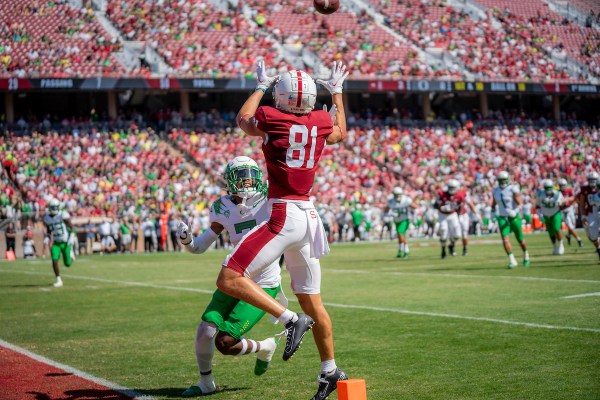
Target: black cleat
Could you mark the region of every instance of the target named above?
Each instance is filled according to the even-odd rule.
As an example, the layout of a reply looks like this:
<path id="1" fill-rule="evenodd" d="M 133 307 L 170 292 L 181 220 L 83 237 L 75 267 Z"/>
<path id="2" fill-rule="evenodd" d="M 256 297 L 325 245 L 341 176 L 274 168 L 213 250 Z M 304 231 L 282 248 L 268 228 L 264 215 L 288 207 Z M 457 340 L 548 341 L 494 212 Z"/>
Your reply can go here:
<path id="1" fill-rule="evenodd" d="M 576 240 L 578 241 L 578 245 L 580 249 L 581 248 L 583 247 L 583 243 L 581 239 Z"/>
<path id="2" fill-rule="evenodd" d="M 468 255 L 468 251 L 466 247 L 464 247 L 463 250 L 462 254 L 463 256 L 467 256 Z"/>
<path id="3" fill-rule="evenodd" d="M 456 256 L 455 247 L 454 245 L 449 245 L 448 248 L 449 252 L 452 256 Z"/>
<path id="4" fill-rule="evenodd" d="M 337 382 L 343 380 L 347 380 L 348 378 L 346 374 L 342 371 L 340 369 L 336 369 L 333 373 L 328 375 L 322 374 L 319 376 L 318 381 L 319 385 L 317 393 L 313 396 L 312 400 L 323 400 L 327 398 L 337 387 Z"/>
<path id="5" fill-rule="evenodd" d="M 286 345 L 283 354 L 283 360 L 286 361 L 292 357 L 301 345 L 303 337 L 307 331 L 311 329 L 315 321 L 309 316 L 301 312 L 298 316 L 298 320 L 294 322 L 289 321 L 286 325 Z"/>
<path id="6" fill-rule="evenodd" d="M 444 259 L 446 258 L 446 251 L 445 246 L 442 246 L 442 249 L 441 258 Z"/>
<path id="7" fill-rule="evenodd" d="M 571 235 L 566 235 L 566 238 L 569 246 L 571 246 Z"/>

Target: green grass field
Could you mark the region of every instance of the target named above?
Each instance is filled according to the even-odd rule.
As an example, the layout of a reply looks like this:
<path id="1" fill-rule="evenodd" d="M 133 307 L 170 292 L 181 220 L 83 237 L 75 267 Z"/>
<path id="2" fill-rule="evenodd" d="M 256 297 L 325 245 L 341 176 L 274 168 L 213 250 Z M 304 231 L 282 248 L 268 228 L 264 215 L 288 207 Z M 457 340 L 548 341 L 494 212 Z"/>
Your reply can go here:
<path id="1" fill-rule="evenodd" d="M 337 363 L 350 377 L 366 379 L 369 399 L 600 399 L 600 265 L 589 241 L 582 250 L 568 246 L 564 257 L 551 256 L 551 247 L 546 235 L 529 235 L 531 267 L 508 270 L 499 237 L 485 237 L 487 244 L 471 244 L 468 256 L 441 260 L 435 242 L 413 242 L 410 260 L 395 259 L 396 244 L 391 242 L 332 246 L 332 254 L 322 260 L 323 278 L 322 293 L 334 323 Z M 71 269 L 62 267 L 64 287 L 56 290 L 49 259 L 0 263 L 0 338 L 46 357 L 157 398 L 177 398 L 184 389 L 198 380 L 193 342 L 199 318 L 212 293 L 219 266 L 226 252 L 214 251 L 203 255 L 177 254 L 127 255 L 80 257 Z M 270 371 L 261 377 L 253 376 L 254 356 L 226 357 L 216 353 L 214 370 L 216 382 L 222 390 L 210 399 L 309 400 L 315 392 L 320 360 L 310 333 L 292 361 L 282 362 L 279 348 Z M 248 335 L 259 340 L 282 330 L 265 319 Z M 284 272 L 284 288 L 289 288 L 288 274 Z M 291 302 L 291 309 L 299 310 L 297 302 Z M 521 250 L 515 253 L 521 264 Z M 590 296 L 564 297 L 596 293 Z"/>

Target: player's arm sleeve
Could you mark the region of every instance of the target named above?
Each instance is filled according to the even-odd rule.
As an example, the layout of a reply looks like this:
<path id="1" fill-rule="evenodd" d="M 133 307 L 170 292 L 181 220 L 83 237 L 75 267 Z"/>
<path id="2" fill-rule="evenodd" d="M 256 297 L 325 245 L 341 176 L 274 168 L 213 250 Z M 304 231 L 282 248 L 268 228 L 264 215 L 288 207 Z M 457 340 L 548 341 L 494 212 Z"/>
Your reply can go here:
<path id="1" fill-rule="evenodd" d="M 262 106 L 257 109 L 255 114 L 253 118 L 255 125 L 258 129 L 264 132 L 267 130 L 267 115 L 266 117 L 264 106 L 263 108 Z"/>
<path id="2" fill-rule="evenodd" d="M 186 250 L 194 254 L 202 254 L 215 242 L 219 235 L 211 228 L 209 228 L 203 233 L 199 236 L 194 238 L 191 243 L 185 246 Z"/>

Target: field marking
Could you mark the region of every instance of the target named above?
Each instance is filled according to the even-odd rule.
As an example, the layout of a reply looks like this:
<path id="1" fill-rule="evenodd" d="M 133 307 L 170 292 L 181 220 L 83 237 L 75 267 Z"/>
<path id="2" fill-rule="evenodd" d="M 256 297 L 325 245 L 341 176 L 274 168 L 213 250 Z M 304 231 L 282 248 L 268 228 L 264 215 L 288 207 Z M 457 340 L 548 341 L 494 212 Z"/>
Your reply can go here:
<path id="1" fill-rule="evenodd" d="M 564 296 L 560 298 L 562 299 L 567 299 L 578 298 L 596 296 L 600 296 L 600 292 L 595 292 L 593 293 L 588 293 L 576 295 Z"/>
<path id="2" fill-rule="evenodd" d="M 400 309 L 376 307 L 360 305 L 354 305 L 323 302 L 327 306 L 337 308 L 355 309 L 405 314 L 459 319 L 488 322 L 519 326 L 523 326 L 535 328 L 576 331 L 580 331 L 600 333 L 600 329 L 540 324 L 481 317 L 475 317 L 462 315 L 415 311 Z M 147 283 L 122 281 L 100 278 L 71 275 L 62 275 L 65 277 L 73 279 L 90 280 L 116 284 L 120 284 L 143 287 L 200 293 L 211 294 L 215 291 L 191 288 L 163 285 L 159 285 Z M 24 274 L 54 276 L 49 273 L 0 270 L 0 272 L 11 272 Z M 298 302 L 294 298 L 288 300 Z"/>
<path id="3" fill-rule="evenodd" d="M 65 371 L 74 375 L 110 389 L 135 399 L 146 400 L 155 400 L 155 398 L 150 396 L 144 395 L 126 387 L 96 376 L 90 374 L 65 364 L 63 364 L 27 350 L 18 346 L 0 339 L 0 346 L 4 347 L 33 359 L 37 361 Z"/>
<path id="4" fill-rule="evenodd" d="M 322 271 L 341 273 L 366 274 L 398 275 L 399 276 L 405 275 L 441 277 L 464 278 L 504 279 L 509 279 L 533 281 L 557 282 L 584 283 L 600 284 L 600 280 L 582 280 L 553 278 L 531 277 L 514 276 L 492 275 L 457 274 L 438 273 L 416 272 L 383 271 L 354 270 L 322 268 Z"/>

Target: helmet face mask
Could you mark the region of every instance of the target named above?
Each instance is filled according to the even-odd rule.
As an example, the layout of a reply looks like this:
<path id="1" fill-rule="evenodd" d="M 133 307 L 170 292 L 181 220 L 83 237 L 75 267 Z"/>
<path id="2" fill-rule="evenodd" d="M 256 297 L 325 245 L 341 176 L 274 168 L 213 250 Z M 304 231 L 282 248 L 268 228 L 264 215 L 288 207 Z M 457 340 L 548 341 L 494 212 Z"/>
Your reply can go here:
<path id="1" fill-rule="evenodd" d="M 591 172 L 593 173 L 588 174 L 587 178 L 588 184 L 591 188 L 592 187 L 596 186 L 598 181 L 600 180 L 599 178 L 600 178 L 596 172 Z"/>
<path id="2" fill-rule="evenodd" d="M 568 185 L 567 181 L 564 179 L 559 179 L 558 182 L 559 188 L 562 190 L 566 189 Z"/>
<path id="3" fill-rule="evenodd" d="M 510 184 L 510 177 L 508 173 L 509 172 L 503 171 L 499 173 L 497 177 L 498 184 L 501 189 L 503 189 L 509 186 Z"/>
<path id="4" fill-rule="evenodd" d="M 273 89 L 273 95 L 276 108 L 282 111 L 300 114 L 307 114 L 313 110 L 317 96 L 317 89 L 314 80 L 306 72 L 298 70 L 292 70 L 282 74 L 276 83 Z"/>
<path id="5" fill-rule="evenodd" d="M 393 195 L 395 199 L 400 199 L 403 194 L 403 189 L 400 187 L 395 187 L 393 190 Z"/>
<path id="6" fill-rule="evenodd" d="M 452 179 L 448 181 L 447 186 L 447 190 L 450 195 L 454 195 L 458 190 L 460 185 L 459 184 L 455 179 Z"/>
<path id="7" fill-rule="evenodd" d="M 57 199 L 53 199 L 49 202 L 48 206 L 49 214 L 52 216 L 54 216 L 58 214 L 60 210 L 60 204 L 58 200 Z"/>
<path id="8" fill-rule="evenodd" d="M 549 196 L 553 194 L 554 190 L 554 183 L 550 180 L 545 180 L 543 183 L 543 188 L 546 195 Z"/>
<path id="9" fill-rule="evenodd" d="M 262 172 L 254 160 L 248 157 L 242 156 L 233 159 L 227 166 L 224 177 L 226 184 L 228 193 L 237 196 L 244 198 L 250 197 L 258 192 L 261 192 L 264 188 Z"/>

